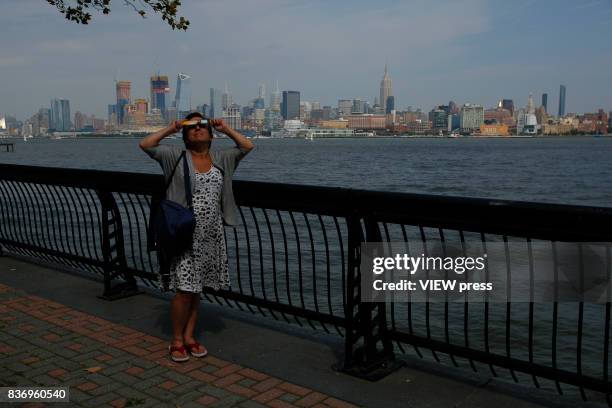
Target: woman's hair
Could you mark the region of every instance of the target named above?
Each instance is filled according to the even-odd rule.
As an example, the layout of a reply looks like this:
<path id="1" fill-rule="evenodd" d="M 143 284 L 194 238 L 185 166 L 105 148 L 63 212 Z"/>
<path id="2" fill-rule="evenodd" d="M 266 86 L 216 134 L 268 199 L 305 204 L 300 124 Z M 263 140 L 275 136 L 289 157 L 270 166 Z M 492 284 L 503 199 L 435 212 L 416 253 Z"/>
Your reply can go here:
<path id="1" fill-rule="evenodd" d="M 192 112 L 186 116 L 185 115 L 185 120 L 187 120 L 192 119 L 197 117 L 199 118 L 206 119 L 202 113 L 196 111 Z M 209 135 L 210 135 L 211 140 L 208 145 L 209 149 L 212 144 L 212 137 L 213 139 L 212 127 L 209 122 L 207 129 L 206 127 L 206 131 L 207 130 Z M 184 143 L 187 139 L 187 131 L 188 130 L 183 127 L 182 131 L 183 133 L 183 141 Z"/>

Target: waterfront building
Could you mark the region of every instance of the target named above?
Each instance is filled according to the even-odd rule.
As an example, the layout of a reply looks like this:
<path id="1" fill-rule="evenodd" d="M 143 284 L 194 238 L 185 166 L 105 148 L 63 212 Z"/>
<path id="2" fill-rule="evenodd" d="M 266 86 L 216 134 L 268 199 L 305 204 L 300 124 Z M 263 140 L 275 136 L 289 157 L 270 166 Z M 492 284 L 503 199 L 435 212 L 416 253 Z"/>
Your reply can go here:
<path id="1" fill-rule="evenodd" d="M 455 113 L 453 114 L 449 114 L 447 118 L 447 125 L 448 123 L 447 131 L 450 133 L 455 130 L 460 129 L 460 115 L 459 113 Z"/>
<path id="2" fill-rule="evenodd" d="M 484 123 L 480 125 L 480 136 L 508 136 L 509 134 L 508 130 L 509 130 L 508 126 L 504 124 L 484 124 Z"/>
<path id="3" fill-rule="evenodd" d="M 177 76 L 177 80 L 176 91 L 175 95 L 174 106 L 176 109 L 177 118 L 167 118 L 170 120 L 174 120 L 176 119 L 180 120 L 184 118 L 187 114 L 191 112 L 191 76 L 184 73 L 179 73 Z"/>
<path id="4" fill-rule="evenodd" d="M 265 107 L 265 103 L 263 98 L 258 97 L 253 100 L 253 107 L 256 109 L 264 109 Z"/>
<path id="5" fill-rule="evenodd" d="M 221 95 L 221 91 L 215 88 L 210 88 L 210 118 L 214 118 L 223 116 L 222 99 Z"/>
<path id="6" fill-rule="evenodd" d="M 282 126 L 282 118 L 279 111 L 274 110 L 270 109 L 264 109 L 264 123 L 263 128 L 269 130 L 279 130 Z"/>
<path id="7" fill-rule="evenodd" d="M 274 92 L 272 92 L 270 102 L 270 108 L 271 110 L 276 112 L 280 112 L 281 95 L 278 84 L 278 81 L 276 81 L 276 86 Z"/>
<path id="8" fill-rule="evenodd" d="M 163 76 L 158 74 L 150 77 L 150 110 L 158 109 L 162 112 L 164 112 L 166 108 L 166 95 L 170 90 L 169 85 L 168 76 Z"/>
<path id="9" fill-rule="evenodd" d="M 125 106 L 130 103 L 131 97 L 131 81 L 116 81 L 116 91 L 117 119 L 119 124 L 124 124 Z"/>
<path id="10" fill-rule="evenodd" d="M 514 116 L 515 111 L 514 110 L 514 104 L 512 99 L 503 99 L 501 102 L 501 107 L 509 111 L 511 116 Z"/>
<path id="11" fill-rule="evenodd" d="M 480 125 L 484 123 L 484 108 L 480 105 L 467 103 L 462 106 L 460 113 L 460 127 L 463 132 L 471 132 L 480 129 Z"/>
<path id="12" fill-rule="evenodd" d="M 50 127 L 56 131 L 65 132 L 70 131 L 71 127 L 71 123 L 70 104 L 69 100 L 65 99 L 58 99 L 56 98 L 51 101 L 51 120 Z"/>
<path id="13" fill-rule="evenodd" d="M 392 83 L 390 78 L 388 74 L 387 64 L 385 64 L 384 73 L 383 77 L 380 83 L 380 98 L 379 102 L 381 106 L 383 114 L 386 112 L 386 108 L 387 98 L 392 95 Z"/>
<path id="14" fill-rule="evenodd" d="M 224 111 L 230 107 L 233 103 L 233 101 L 232 96 L 229 90 L 227 82 L 225 84 L 225 90 L 223 94 L 222 95 L 222 108 Z M 216 115 L 221 116 L 217 112 Z"/>
<path id="15" fill-rule="evenodd" d="M 484 119 L 485 123 L 492 123 L 505 124 L 509 126 L 514 126 L 515 121 L 510 111 L 504 108 L 502 101 L 499 101 L 497 108 L 493 109 L 489 109 L 485 110 L 484 115 Z"/>
<path id="16" fill-rule="evenodd" d="M 599 109 L 597 113 L 585 113 L 582 118 L 582 122 L 586 122 L 592 124 L 591 129 L 588 131 L 599 134 L 608 134 L 608 122 L 609 120 L 608 115 L 603 109 Z"/>
<path id="17" fill-rule="evenodd" d="M 444 110 L 439 108 L 432 109 L 429 113 L 429 120 L 432 124 L 432 129 L 435 131 L 440 131 L 447 130 L 448 126 L 448 113 Z"/>
<path id="18" fill-rule="evenodd" d="M 352 105 L 351 109 L 350 114 L 361 114 L 366 113 L 364 107 L 364 101 L 358 98 L 352 100 Z"/>
<path id="19" fill-rule="evenodd" d="M 265 108 L 266 89 L 266 85 L 265 82 L 263 82 L 259 84 L 258 94 L 258 98 L 256 99 L 260 100 L 261 106 L 258 106 L 258 108 Z"/>
<path id="20" fill-rule="evenodd" d="M 360 115 L 350 115 L 344 118 L 348 120 L 348 127 L 354 129 L 384 129 L 386 126 L 386 115 L 362 114 Z"/>
<path id="21" fill-rule="evenodd" d="M 282 117 L 286 120 L 300 119 L 300 92 L 296 91 L 282 91 L 282 98 L 281 111 Z"/>
<path id="22" fill-rule="evenodd" d="M 349 120 L 347 119 L 335 119 L 333 120 L 322 120 L 320 123 L 320 127 L 323 128 L 340 129 L 349 127 Z"/>
<path id="23" fill-rule="evenodd" d="M 338 100 L 338 113 L 339 117 L 342 117 L 350 115 L 352 111 L 353 105 L 353 101 L 349 99 L 342 99 Z"/>
<path id="24" fill-rule="evenodd" d="M 559 98 L 558 116 L 561 118 L 561 117 L 565 116 L 566 100 L 566 88 L 564 85 L 560 85 Z"/>
<path id="25" fill-rule="evenodd" d="M 416 119 L 417 120 L 412 120 L 406 123 L 406 127 L 408 132 L 418 134 L 423 134 L 431 132 L 432 125 L 431 121 L 426 120 Z"/>
<path id="26" fill-rule="evenodd" d="M 240 107 L 235 104 L 231 104 L 225 111 L 223 118 L 227 125 L 234 129 L 242 129 Z M 262 116 L 262 124 L 263 122 L 263 114 Z"/>
<path id="27" fill-rule="evenodd" d="M 546 112 L 548 111 L 547 109 L 548 99 L 548 95 L 547 93 L 543 93 L 541 99 L 541 106 L 545 107 L 544 108 L 544 111 Z"/>
<path id="28" fill-rule="evenodd" d="M 385 113 L 387 114 L 391 114 L 394 110 L 395 112 L 395 101 L 394 96 L 391 95 L 387 97 L 385 104 Z"/>
<path id="29" fill-rule="evenodd" d="M 108 126 L 113 129 L 117 127 L 118 123 L 117 110 L 117 105 L 113 104 L 109 104 L 107 114 L 108 114 L 107 119 Z"/>
<path id="30" fill-rule="evenodd" d="M 454 114 L 458 114 L 460 113 L 460 109 L 458 105 L 453 101 L 451 100 L 448 105 L 448 113 L 454 115 Z"/>

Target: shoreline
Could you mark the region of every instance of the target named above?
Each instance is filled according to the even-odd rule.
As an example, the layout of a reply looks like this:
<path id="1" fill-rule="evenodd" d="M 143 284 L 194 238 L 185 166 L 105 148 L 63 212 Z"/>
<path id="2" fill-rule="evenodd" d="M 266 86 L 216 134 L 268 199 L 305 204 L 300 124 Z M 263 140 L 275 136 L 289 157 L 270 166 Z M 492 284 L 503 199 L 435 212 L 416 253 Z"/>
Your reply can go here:
<path id="1" fill-rule="evenodd" d="M 420 135 L 389 135 L 359 136 L 355 137 L 349 136 L 327 136 L 315 137 L 312 139 L 301 137 L 271 137 L 267 136 L 259 137 L 249 137 L 252 139 L 276 139 L 310 140 L 321 139 L 418 139 L 545 139 L 568 138 L 611 138 L 612 134 L 583 134 L 585 135 L 578 134 L 574 135 L 509 135 L 505 136 L 495 135 L 472 135 L 458 136 Z M 138 139 L 147 135 L 145 134 L 132 135 L 118 134 L 78 134 L 80 135 L 55 137 L 51 136 L 44 136 L 28 137 L 28 141 L 44 139 L 51 140 L 74 139 Z M 3 136 L 0 140 L 23 141 L 23 137 L 15 136 Z M 215 138 L 222 139 L 227 139 L 227 137 L 214 136 Z M 180 139 L 180 137 L 166 137 L 169 139 Z"/>

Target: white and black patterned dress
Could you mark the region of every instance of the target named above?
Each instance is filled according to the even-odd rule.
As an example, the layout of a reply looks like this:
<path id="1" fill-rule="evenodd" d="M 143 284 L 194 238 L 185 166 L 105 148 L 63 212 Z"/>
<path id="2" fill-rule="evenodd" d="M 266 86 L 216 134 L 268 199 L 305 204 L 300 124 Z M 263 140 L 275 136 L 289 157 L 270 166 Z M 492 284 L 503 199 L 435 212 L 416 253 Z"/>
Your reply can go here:
<path id="1" fill-rule="evenodd" d="M 228 260 L 225 241 L 220 199 L 223 182 L 223 176 L 218 168 L 212 166 L 208 172 L 196 173 L 195 191 L 193 197 L 193 209 L 196 221 L 192 248 L 186 251 L 171 262 L 169 288 L 174 291 L 179 290 L 200 293 L 204 285 L 216 290 L 229 288 Z"/>

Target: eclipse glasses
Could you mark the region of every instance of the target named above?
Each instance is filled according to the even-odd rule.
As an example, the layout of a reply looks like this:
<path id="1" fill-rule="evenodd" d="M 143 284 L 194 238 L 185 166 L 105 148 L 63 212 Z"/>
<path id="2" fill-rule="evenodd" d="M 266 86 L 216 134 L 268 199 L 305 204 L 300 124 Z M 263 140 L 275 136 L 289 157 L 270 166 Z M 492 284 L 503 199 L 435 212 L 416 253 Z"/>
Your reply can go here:
<path id="1" fill-rule="evenodd" d="M 182 125 L 185 129 L 189 130 L 190 129 L 194 129 L 198 126 L 201 128 L 207 128 L 210 132 L 211 128 L 211 125 L 208 119 L 193 119 L 189 120 L 183 120 Z"/>

